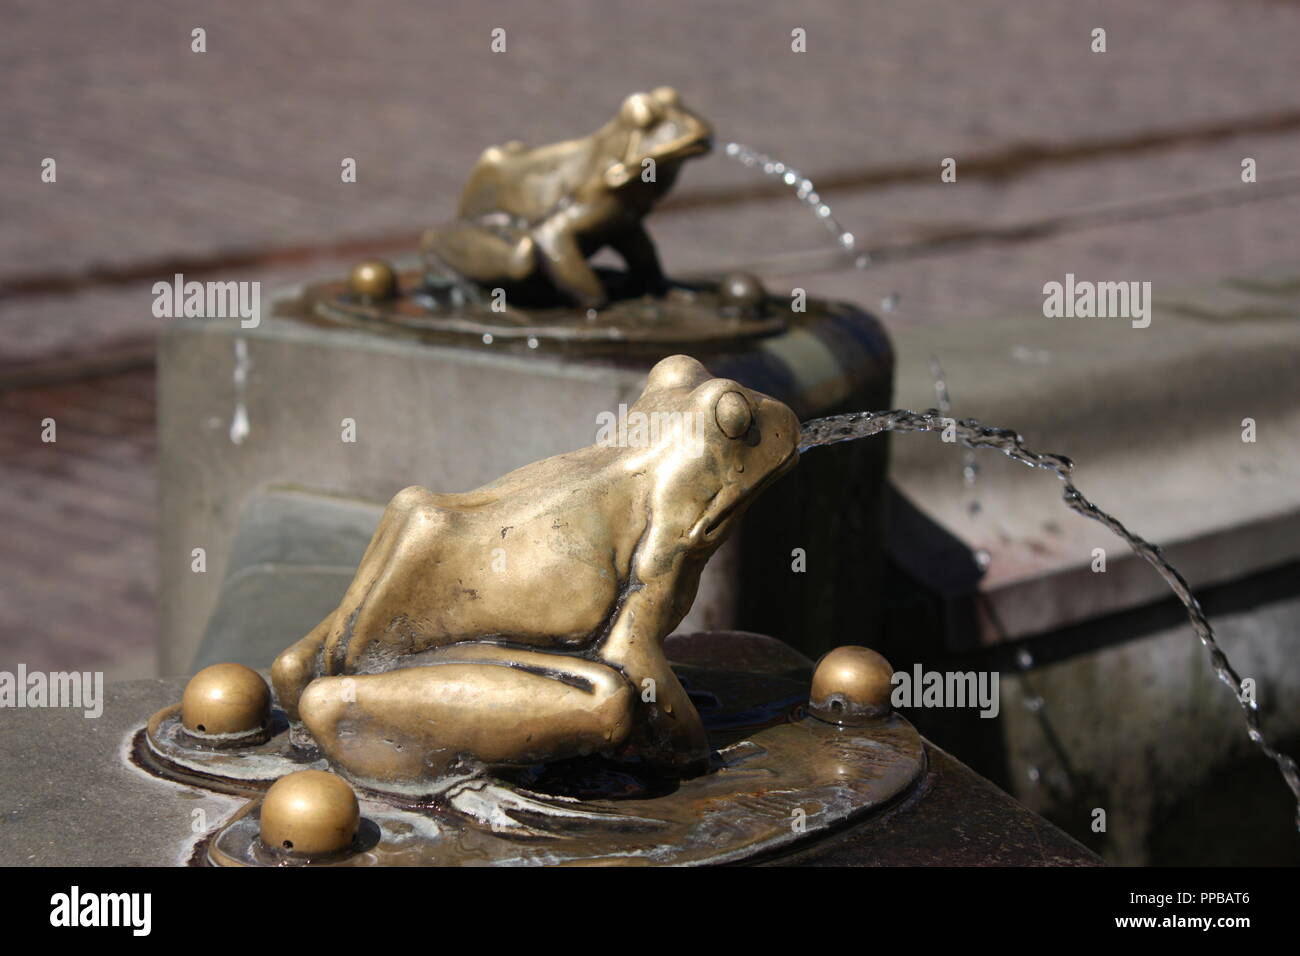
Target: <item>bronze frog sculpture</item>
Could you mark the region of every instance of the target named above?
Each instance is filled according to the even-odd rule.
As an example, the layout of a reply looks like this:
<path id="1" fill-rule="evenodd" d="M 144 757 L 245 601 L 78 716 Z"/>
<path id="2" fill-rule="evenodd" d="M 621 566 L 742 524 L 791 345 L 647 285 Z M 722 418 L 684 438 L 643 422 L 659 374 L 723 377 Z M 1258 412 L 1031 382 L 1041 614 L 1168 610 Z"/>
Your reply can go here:
<path id="1" fill-rule="evenodd" d="M 403 490 L 391 501 L 338 609 L 276 659 L 272 673 L 277 696 L 292 721 L 300 722 L 334 765 L 354 778 L 381 786 L 428 784 L 462 771 L 495 766 L 524 766 L 589 754 L 640 760 L 655 768 L 686 776 L 706 768 L 709 751 L 699 714 L 665 659 L 662 644 L 691 606 L 703 566 L 756 495 L 797 463 L 800 423 L 788 406 L 730 380 L 712 377 L 697 360 L 679 354 L 657 363 L 626 420 L 653 426 L 525 466 L 473 492 L 441 495 L 416 486 Z M 655 421 L 679 425 L 654 429 Z"/>
<path id="2" fill-rule="evenodd" d="M 671 188 L 685 160 L 710 151 L 712 131 L 708 123 L 686 108 L 673 88 L 661 87 L 649 93 L 636 93 L 626 98 L 614 118 L 589 136 L 530 149 L 518 141 L 487 149 L 478 160 L 463 191 L 456 221 L 425 233 L 422 252 L 432 275 L 451 273 L 485 287 L 539 285 L 585 309 L 598 308 L 608 301 L 608 291 L 586 259 L 608 245 L 626 261 L 633 293 L 663 291 L 664 279 L 656 250 L 641 221 L 656 202 Z"/>

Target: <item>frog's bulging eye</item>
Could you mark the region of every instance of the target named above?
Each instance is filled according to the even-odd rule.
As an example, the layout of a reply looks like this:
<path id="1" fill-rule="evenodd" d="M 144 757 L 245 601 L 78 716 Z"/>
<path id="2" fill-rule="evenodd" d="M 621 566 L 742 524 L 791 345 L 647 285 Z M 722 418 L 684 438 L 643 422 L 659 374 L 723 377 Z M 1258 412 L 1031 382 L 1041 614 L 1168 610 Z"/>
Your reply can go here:
<path id="1" fill-rule="evenodd" d="M 728 391 L 719 398 L 715 408 L 715 417 L 720 430 L 729 438 L 740 438 L 748 432 L 752 423 L 752 414 L 749 404 L 739 392 Z"/>
<path id="2" fill-rule="evenodd" d="M 659 103 L 666 107 L 678 106 L 680 103 L 680 96 L 674 88 L 666 86 L 661 86 L 652 91 L 651 96 Z"/>
<path id="3" fill-rule="evenodd" d="M 646 129 L 662 118 L 663 110 L 661 105 L 653 98 L 646 94 L 638 93 L 630 96 L 625 100 L 621 110 L 623 118 L 629 123 L 639 128 Z"/>

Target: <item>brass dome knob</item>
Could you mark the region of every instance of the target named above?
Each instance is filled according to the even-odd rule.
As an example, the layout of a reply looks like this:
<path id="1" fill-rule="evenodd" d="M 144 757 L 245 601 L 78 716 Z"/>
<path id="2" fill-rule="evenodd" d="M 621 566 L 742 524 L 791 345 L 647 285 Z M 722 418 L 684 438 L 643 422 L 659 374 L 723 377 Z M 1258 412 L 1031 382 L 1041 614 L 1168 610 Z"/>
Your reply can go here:
<path id="1" fill-rule="evenodd" d="M 269 847 L 298 856 L 322 856 L 341 852 L 351 846 L 360 822 L 359 804 L 352 789 L 340 776 L 320 770 L 305 770 L 286 775 L 275 782 L 264 797 L 260 812 L 260 833 L 263 843 Z"/>
<path id="2" fill-rule="evenodd" d="M 199 671 L 188 683 L 183 694 L 181 706 L 182 724 L 187 732 L 208 737 L 231 737 L 256 736 L 268 730 L 272 697 L 266 682 L 255 670 L 238 663 L 218 663 Z"/>
<path id="3" fill-rule="evenodd" d="M 815 668 L 810 694 L 809 713 L 824 721 L 844 725 L 860 724 L 890 713 L 892 667 L 882 655 L 866 647 L 846 645 L 834 649 L 823 656 Z"/>
<path id="4" fill-rule="evenodd" d="M 348 290 L 358 299 L 364 303 L 373 303 L 385 301 L 396 297 L 398 290 L 398 282 L 396 272 L 388 262 L 379 259 L 363 260 L 353 267 L 348 278 Z"/>
<path id="5" fill-rule="evenodd" d="M 751 273 L 745 272 L 734 272 L 724 277 L 719 288 L 719 295 L 723 306 L 747 312 L 759 310 L 766 303 L 766 292 L 760 279 Z"/>

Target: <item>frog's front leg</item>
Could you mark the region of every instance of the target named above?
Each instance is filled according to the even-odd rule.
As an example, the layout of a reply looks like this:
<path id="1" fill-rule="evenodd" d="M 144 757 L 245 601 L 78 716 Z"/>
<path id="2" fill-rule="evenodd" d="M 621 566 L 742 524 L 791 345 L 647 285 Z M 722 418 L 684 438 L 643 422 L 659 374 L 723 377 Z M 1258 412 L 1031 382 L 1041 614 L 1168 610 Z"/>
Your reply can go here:
<path id="1" fill-rule="evenodd" d="M 666 287 L 667 283 L 653 242 L 644 227 L 638 221 L 610 237 L 609 244 L 624 260 L 627 265 L 629 273 L 639 285 L 642 291 L 654 294 L 661 294 Z"/>
<path id="2" fill-rule="evenodd" d="M 629 594 L 600 649 L 600 658 L 620 670 L 631 683 L 637 694 L 637 717 L 632 746 L 648 762 L 684 775 L 700 773 L 707 769 L 710 749 L 702 721 L 693 703 L 668 663 L 662 645 L 667 633 L 677 623 L 672 589 L 664 581 L 651 581 Z"/>
<path id="3" fill-rule="evenodd" d="M 597 274 L 587 262 L 579 240 L 579 234 L 590 214 L 576 207 L 571 207 L 540 223 L 532 232 L 543 265 L 553 284 L 582 308 L 593 309 L 603 306 L 607 300 L 607 294 Z"/>
<path id="4" fill-rule="evenodd" d="M 303 721 L 331 763 L 360 781 L 380 784 L 430 783 L 461 768 L 526 765 L 595 753 L 612 753 L 624 744 L 632 728 L 635 694 L 629 682 L 614 669 L 597 662 L 555 654 L 487 644 L 461 644 L 426 653 L 420 665 L 369 675 L 323 677 L 312 682 L 299 702 Z"/>

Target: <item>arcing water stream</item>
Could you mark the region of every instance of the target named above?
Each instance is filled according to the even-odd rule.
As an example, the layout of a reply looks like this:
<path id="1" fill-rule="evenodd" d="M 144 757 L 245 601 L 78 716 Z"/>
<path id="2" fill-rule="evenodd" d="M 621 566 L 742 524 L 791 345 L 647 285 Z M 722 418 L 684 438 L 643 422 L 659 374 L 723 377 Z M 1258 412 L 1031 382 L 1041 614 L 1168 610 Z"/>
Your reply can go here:
<path id="1" fill-rule="evenodd" d="M 884 432 L 931 432 L 952 429 L 956 439 L 967 449 L 992 448 L 1025 465 L 1051 472 L 1064 483 L 1063 500 L 1070 509 L 1105 526 L 1157 571 L 1184 605 L 1191 625 L 1206 650 L 1217 676 L 1230 688 L 1243 711 L 1250 739 L 1277 765 L 1296 800 L 1296 827 L 1300 830 L 1300 772 L 1294 759 L 1271 746 L 1260 727 L 1257 704 L 1253 695 L 1244 695 L 1240 678 L 1217 641 L 1212 627 L 1182 575 L 1164 558 L 1159 547 L 1131 533 L 1122 523 L 1084 497 L 1072 482 L 1073 463 L 1064 456 L 1037 453 L 1026 449 L 1018 432 L 990 427 L 971 419 L 956 421 L 934 409 L 920 414 L 905 409 L 881 412 L 861 412 L 815 419 L 803 424 L 800 452 L 819 446 L 867 437 Z M 810 179 L 788 165 L 740 143 L 729 142 L 724 154 L 745 166 L 781 179 L 829 230 L 852 267 L 862 269 L 870 265 L 870 257 L 859 253 L 856 236 L 840 225 Z M 968 460 L 966 466 L 968 473 L 974 464 Z"/>
<path id="2" fill-rule="evenodd" d="M 920 414 L 906 409 L 881 412 L 859 412 L 816 419 L 803 423 L 800 452 L 820 446 L 867 437 L 884 432 L 942 432 L 949 429 L 963 446 L 971 449 L 990 448 L 1026 465 L 1052 473 L 1064 483 L 1063 500 L 1070 509 L 1107 527 L 1156 570 L 1182 602 L 1194 631 L 1207 652 L 1218 677 L 1231 689 L 1243 711 L 1250 739 L 1277 765 L 1297 801 L 1296 826 L 1300 829 L 1300 772 L 1294 759 L 1272 747 L 1260 727 L 1257 705 L 1253 695 L 1243 695 L 1242 681 L 1218 643 L 1212 627 L 1184 578 L 1163 556 L 1159 547 L 1130 532 L 1123 524 L 1088 500 L 1072 482 L 1073 462 L 1064 456 L 1036 453 L 1026 448 L 1018 432 L 986 426 L 972 419 L 957 421 L 932 410 Z"/>
<path id="3" fill-rule="evenodd" d="M 812 181 L 790 166 L 740 143 L 728 142 L 724 149 L 724 154 L 747 167 L 779 179 L 795 191 L 796 198 L 807 206 L 831 233 L 850 265 L 858 269 L 866 268 L 870 263 L 869 257 L 858 252 L 856 238 L 835 219 L 829 206 L 818 193 Z"/>

